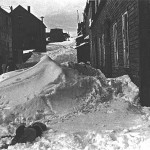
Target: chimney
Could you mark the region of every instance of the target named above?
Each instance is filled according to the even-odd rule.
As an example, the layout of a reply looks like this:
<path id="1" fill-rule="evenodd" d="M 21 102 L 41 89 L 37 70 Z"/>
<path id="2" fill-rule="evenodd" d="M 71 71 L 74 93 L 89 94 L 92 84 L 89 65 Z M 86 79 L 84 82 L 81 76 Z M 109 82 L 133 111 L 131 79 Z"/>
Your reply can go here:
<path id="1" fill-rule="evenodd" d="M 11 5 L 10 7 L 11 13 L 13 11 L 13 7 Z"/>
<path id="2" fill-rule="evenodd" d="M 42 15 L 41 20 L 43 23 L 44 18 Z"/>
<path id="3" fill-rule="evenodd" d="M 28 8 L 28 12 L 30 13 L 30 6 L 26 7 Z"/>

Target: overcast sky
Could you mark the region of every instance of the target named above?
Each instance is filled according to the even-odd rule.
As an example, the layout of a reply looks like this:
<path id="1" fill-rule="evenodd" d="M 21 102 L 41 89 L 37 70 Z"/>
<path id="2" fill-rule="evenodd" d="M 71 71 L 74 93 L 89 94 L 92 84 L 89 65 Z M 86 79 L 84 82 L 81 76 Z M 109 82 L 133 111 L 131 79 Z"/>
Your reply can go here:
<path id="1" fill-rule="evenodd" d="M 32 13 L 39 18 L 42 16 L 44 16 L 44 23 L 46 24 L 48 32 L 51 28 L 55 28 L 58 27 L 62 28 L 67 32 L 68 30 L 71 34 L 75 34 L 76 33 L 77 25 L 77 10 L 79 11 L 80 15 L 80 19 L 82 18 L 82 14 L 87 0 L 0 0 L 0 6 L 2 6 L 2 8 L 8 9 L 9 7 L 7 6 L 13 6 L 14 9 L 16 6 L 21 5 L 25 8 L 27 8 L 27 6 L 31 6 L 31 13 Z"/>

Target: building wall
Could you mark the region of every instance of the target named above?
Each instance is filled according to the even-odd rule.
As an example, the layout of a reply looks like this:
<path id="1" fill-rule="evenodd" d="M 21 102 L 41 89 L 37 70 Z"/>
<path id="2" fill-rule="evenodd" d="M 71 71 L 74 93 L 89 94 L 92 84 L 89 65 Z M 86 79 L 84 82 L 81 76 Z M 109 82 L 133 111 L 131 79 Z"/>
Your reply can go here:
<path id="1" fill-rule="evenodd" d="M 1 60 L 0 61 L 3 61 L 1 62 L 6 64 L 8 57 L 11 57 L 12 55 L 12 28 L 11 19 L 8 13 L 4 11 L 4 10 L 0 8 L 0 55 L 1 59 L 0 57 Z"/>
<path id="2" fill-rule="evenodd" d="M 15 60 L 17 60 L 18 63 L 22 63 L 22 60 L 23 50 L 32 49 L 36 49 L 36 51 L 46 51 L 46 43 L 45 28 L 44 24 L 37 18 L 34 16 L 29 12 L 20 6 L 19 6 L 11 13 L 12 19 L 13 37 L 13 49 Z"/>
<path id="3" fill-rule="evenodd" d="M 63 32 L 63 29 L 55 28 L 57 29 L 51 29 L 50 34 L 50 41 L 53 42 L 61 42 L 65 40 Z"/>
<path id="4" fill-rule="evenodd" d="M 110 38 L 110 42 L 111 43 L 107 42 L 108 43 L 105 48 L 106 54 L 107 56 L 107 47 L 111 46 L 110 47 L 111 51 L 111 59 L 110 57 L 111 62 L 106 60 L 106 64 L 111 63 L 111 68 L 112 68 L 111 72 L 111 76 L 114 77 L 120 76 L 125 74 L 129 74 L 133 82 L 139 85 L 139 65 L 140 61 L 139 56 L 139 11 L 138 0 L 106 0 L 106 2 L 104 6 L 100 8 L 99 15 L 98 12 L 95 16 L 94 21 L 91 28 L 92 34 L 92 46 L 93 58 L 94 56 L 92 64 L 94 65 L 94 66 L 103 70 L 106 75 L 108 70 L 109 69 L 105 70 L 105 67 L 102 67 L 103 63 L 101 58 L 100 45 L 102 48 L 103 44 L 99 42 L 102 41 L 102 37 L 104 34 L 104 40 L 107 40 L 107 33 L 106 33 L 109 29 Z M 122 16 L 127 10 L 128 12 L 128 27 L 129 47 L 129 68 L 125 68 L 123 62 L 123 49 L 122 28 Z M 113 27 L 114 23 L 117 23 L 118 41 L 118 51 L 119 49 L 118 56 L 119 58 L 118 61 L 119 64 L 117 68 L 114 64 L 114 56 L 113 35 Z M 105 26 L 107 26 L 106 22 L 109 22 L 109 28 Z"/>
<path id="5" fill-rule="evenodd" d="M 141 83 L 140 90 L 141 104 L 145 106 L 150 106 L 150 18 L 150 0 L 139 0 L 139 9 L 140 7 L 139 15 L 140 23 L 139 21 L 140 27 L 139 33 L 140 35 L 139 37 L 140 41 L 140 71 Z"/>

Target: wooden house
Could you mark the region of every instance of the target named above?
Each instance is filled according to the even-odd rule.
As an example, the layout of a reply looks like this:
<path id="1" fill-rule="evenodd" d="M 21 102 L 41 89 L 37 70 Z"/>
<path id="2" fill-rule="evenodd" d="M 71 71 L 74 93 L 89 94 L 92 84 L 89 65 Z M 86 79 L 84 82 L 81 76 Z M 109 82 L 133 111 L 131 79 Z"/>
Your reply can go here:
<path id="1" fill-rule="evenodd" d="M 10 13 L 8 13 L 0 7 L 0 67 L 2 64 L 6 64 L 9 57 L 12 57 L 12 25 L 11 18 L 9 14 Z M 0 70 L 0 74 L 2 73 Z"/>
<path id="2" fill-rule="evenodd" d="M 50 41 L 53 42 L 61 42 L 65 40 L 64 34 L 63 33 L 63 29 L 57 28 L 53 28 L 55 29 L 51 29 L 50 34 Z"/>
<path id="3" fill-rule="evenodd" d="M 93 13 L 93 18 L 85 18 L 92 23 L 89 25 L 90 33 L 89 31 L 90 41 L 90 61 L 93 66 L 102 70 L 107 77 L 115 77 L 123 75 L 128 74 L 133 82 L 140 87 L 140 97 L 142 105 L 150 106 L 150 45 L 150 0 L 93 0 L 95 5 Z M 88 9 L 92 9 L 91 5 Z"/>
<path id="4" fill-rule="evenodd" d="M 34 49 L 39 52 L 39 51 L 44 52 L 46 51 L 46 39 L 45 30 L 46 26 L 44 24 L 42 20 L 40 20 L 36 17 L 30 12 L 30 7 L 29 5 L 27 10 L 21 6 L 20 5 L 13 10 L 12 10 L 10 14 L 12 19 L 12 26 L 13 44 L 13 55 L 16 61 L 16 63 L 22 63 L 23 59 L 23 50 L 32 49 Z"/>

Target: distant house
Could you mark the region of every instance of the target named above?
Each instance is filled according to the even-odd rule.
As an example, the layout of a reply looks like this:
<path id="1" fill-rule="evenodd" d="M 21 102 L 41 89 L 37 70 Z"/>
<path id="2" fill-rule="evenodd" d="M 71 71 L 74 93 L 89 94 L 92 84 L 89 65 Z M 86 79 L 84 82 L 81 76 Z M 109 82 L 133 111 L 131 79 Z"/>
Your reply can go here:
<path id="1" fill-rule="evenodd" d="M 88 18 L 86 14 L 84 17 L 85 21 L 90 23 L 89 26 L 90 48 L 90 61 L 93 66 L 100 69 L 104 72 L 107 77 L 115 77 L 123 75 L 128 74 L 133 82 L 140 87 L 140 97 L 142 105 L 150 106 L 150 100 L 149 102 L 150 96 L 150 1 L 148 0 L 103 0 L 90 0 L 86 2 L 89 4 L 88 11 L 93 10 Z M 90 4 L 90 3 L 94 3 L 94 8 Z M 83 54 L 86 55 L 86 53 Z"/>
<path id="2" fill-rule="evenodd" d="M 9 57 L 12 57 L 12 24 L 10 15 L 4 10 L 1 7 L 0 10 L 0 66 L 1 64 L 1 63 L 6 64 Z"/>
<path id="3" fill-rule="evenodd" d="M 53 29 L 51 29 L 50 34 L 50 41 L 53 42 L 61 42 L 65 40 L 63 32 L 63 29 L 57 28 Z"/>
<path id="4" fill-rule="evenodd" d="M 69 33 L 63 33 L 64 39 L 65 41 L 69 40 L 70 36 Z"/>
<path id="5" fill-rule="evenodd" d="M 21 6 L 20 5 L 13 10 L 12 10 L 10 14 L 12 19 L 12 25 L 13 43 L 13 55 L 15 59 L 16 63 L 22 63 L 23 59 L 23 50 L 31 49 L 35 49 L 37 51 L 45 52 L 46 50 L 46 41 L 45 30 L 46 26 L 43 23 L 43 22 L 33 15 L 30 11 L 30 7 L 29 5 L 27 10 Z"/>

